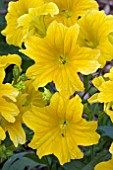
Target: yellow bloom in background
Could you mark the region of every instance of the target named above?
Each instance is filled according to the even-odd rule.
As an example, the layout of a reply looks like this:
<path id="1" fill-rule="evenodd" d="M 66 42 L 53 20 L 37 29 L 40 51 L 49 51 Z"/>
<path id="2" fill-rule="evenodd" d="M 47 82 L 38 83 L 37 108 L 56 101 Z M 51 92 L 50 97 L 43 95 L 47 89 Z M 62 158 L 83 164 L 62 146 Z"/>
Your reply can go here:
<path id="1" fill-rule="evenodd" d="M 15 103 L 13 102 L 16 102 L 16 98 L 17 98 L 19 92 L 18 91 L 18 90 L 13 87 L 12 86 L 12 85 L 8 83 L 4 84 L 2 84 L 3 79 L 1 79 L 0 82 L 0 131 L 1 135 L 0 136 L 0 140 L 6 139 L 5 138 L 5 133 L 2 127 L 4 123 L 2 120 L 4 119 L 7 122 L 14 123 L 16 119 L 15 117 L 19 114 L 19 110 Z"/>
<path id="2" fill-rule="evenodd" d="M 14 144 L 16 148 L 18 145 L 19 144 L 24 144 L 26 141 L 26 136 L 24 130 L 22 126 L 22 116 L 25 110 L 25 108 L 23 106 L 24 102 L 25 104 L 26 99 L 26 95 L 25 95 L 20 92 L 19 93 L 17 97 L 16 103 L 15 104 L 17 108 L 18 106 L 19 114 L 15 116 L 15 121 L 11 122 L 10 122 L 2 117 L 0 117 L 0 121 L 1 119 L 0 124 L 1 126 L 4 131 L 5 132 L 3 133 L 8 132 L 11 140 Z"/>
<path id="3" fill-rule="evenodd" d="M 98 163 L 94 169 L 95 170 L 113 170 L 113 156 L 112 154 L 112 158 L 108 161 L 99 163 L 99 165 Z M 113 143 L 112 144 L 109 151 L 113 154 Z"/>
<path id="4" fill-rule="evenodd" d="M 82 118 L 83 108 L 80 97 L 78 95 L 70 100 L 69 100 L 59 95 L 61 94 L 57 93 L 53 95 L 51 100 L 50 105 L 43 108 L 39 108 L 34 106 L 32 107 L 31 111 L 25 112 L 23 118 L 24 121 L 26 125 L 34 131 L 34 136 L 32 140 L 29 145 L 32 149 L 37 149 L 37 153 L 40 158 L 45 155 L 52 154 L 54 154 L 59 160 L 61 164 L 68 162 L 72 159 L 79 159 L 83 157 L 83 153 L 81 151 L 78 146 L 82 145 L 86 146 L 95 144 L 99 141 L 99 136 L 96 132 L 97 124 L 97 122 L 91 121 L 93 122 L 88 122 L 84 119 Z"/>
<path id="5" fill-rule="evenodd" d="M 15 54 L 14 55 L 10 54 L 1 56 L 0 59 L 0 74 L 1 72 L 0 81 L 0 116 L 0 140 L 4 140 L 6 136 L 5 133 L 7 130 L 9 134 L 11 139 L 15 145 L 16 147 L 20 142 L 21 144 L 25 143 L 25 139 L 24 142 L 21 139 L 23 135 L 22 128 L 16 121 L 20 111 L 19 110 L 16 103 L 19 92 L 19 91 L 10 84 L 9 83 L 3 84 L 2 84 L 5 77 L 5 70 L 8 66 L 12 64 L 16 64 L 19 68 L 21 72 L 21 66 L 20 68 L 21 62 L 21 57 Z M 14 131 L 15 136 L 13 138 L 11 132 Z M 20 130 L 20 136 L 18 136 L 19 132 Z M 14 142 L 17 140 L 19 142 Z"/>
<path id="6" fill-rule="evenodd" d="M 6 36 L 6 40 L 8 44 L 13 44 L 13 45 L 21 47 L 21 45 L 23 41 L 23 37 L 24 35 L 22 29 L 23 31 L 23 27 L 19 26 L 18 19 L 25 14 L 28 14 L 29 9 L 31 8 L 35 8 L 40 6 L 44 4 L 43 0 L 19 0 L 15 2 L 11 2 L 9 3 L 8 12 L 6 16 L 7 25 L 5 29 L 5 30 L 2 31 L 2 34 Z"/>
<path id="7" fill-rule="evenodd" d="M 113 16 L 111 15 L 105 16 L 107 15 L 103 12 L 105 11 L 101 11 L 91 10 L 93 11 L 88 11 L 78 22 L 78 23 L 80 26 L 80 31 L 79 35 L 78 40 L 79 45 L 83 47 L 88 47 L 94 49 L 99 49 L 100 51 L 100 55 L 98 59 L 98 61 L 101 65 L 103 68 L 106 63 L 106 61 L 111 61 L 113 58 L 113 46 L 109 41 L 108 36 L 112 31 L 113 33 Z"/>
<path id="8" fill-rule="evenodd" d="M 58 6 L 59 10 L 59 14 L 55 16 L 52 18 L 51 18 L 47 16 L 46 19 L 47 24 L 54 20 L 55 20 L 60 23 L 62 23 L 67 26 L 70 26 L 76 23 L 81 16 L 86 13 L 87 10 L 95 9 L 98 10 L 98 5 L 96 1 L 92 0 L 61 0 L 63 1 L 56 0 L 52 0 L 52 2 L 53 2 Z M 51 0 L 43 0 L 46 2 L 51 2 Z"/>
<path id="9" fill-rule="evenodd" d="M 17 144 L 24 144 L 26 141 L 26 136 L 24 130 L 22 126 L 23 121 L 22 117 L 24 113 L 25 112 L 31 109 L 31 105 L 33 105 L 39 107 L 45 107 L 45 106 L 47 103 L 47 101 L 43 100 L 43 94 L 40 92 L 35 90 L 32 84 L 32 82 L 33 81 L 29 80 L 24 83 L 26 89 L 19 92 L 16 89 L 9 84 L 2 84 L 2 88 L 0 85 L 0 89 L 2 92 L 1 96 L 5 97 L 5 99 L 1 98 L 0 99 L 1 104 L 0 109 L 1 114 L 0 117 L 0 140 L 4 140 L 5 138 L 5 132 L 8 132 L 10 137 L 10 138 L 16 147 L 19 145 Z M 5 100 L 7 96 L 7 100 L 5 102 Z M 13 92 L 15 96 L 13 97 Z M 9 92 L 8 90 L 9 88 Z M 15 89 L 15 91 L 13 90 Z M 16 96 L 16 100 L 15 98 Z"/>
<path id="10" fill-rule="evenodd" d="M 76 24 L 72 26 L 69 28 L 63 25 L 56 22 L 53 22 L 49 27 L 47 32 L 47 36 L 42 39 L 38 37 L 29 37 L 25 44 L 26 48 L 26 50 L 19 50 L 22 52 L 27 55 L 35 61 L 34 65 L 28 68 L 26 75 L 30 78 L 34 80 L 34 86 L 37 90 L 37 87 L 41 87 L 45 86 L 48 82 L 54 81 L 55 84 L 58 91 L 61 91 L 63 95 L 67 95 L 68 96 L 72 95 L 75 91 L 83 91 L 84 89 L 83 84 L 78 75 L 77 72 L 80 72 L 87 75 L 96 71 L 99 67 L 100 66 L 97 61 L 99 54 L 100 54 L 98 50 L 93 50 L 88 48 L 80 47 L 76 44 L 79 32 L 79 26 Z"/>
<path id="11" fill-rule="evenodd" d="M 43 94 L 43 93 L 35 89 L 33 85 L 33 81 L 31 80 L 27 80 L 27 82 L 26 80 L 24 84 L 25 86 L 25 90 L 22 90 L 22 92 L 25 96 L 26 94 L 26 102 L 23 104 L 26 106 L 28 106 L 31 105 L 29 106 L 33 105 L 39 107 L 43 107 L 47 105 L 47 101 L 45 99 L 44 101 Z"/>
<path id="12" fill-rule="evenodd" d="M 113 92 L 112 94 L 113 88 L 113 68 L 111 68 L 110 71 L 110 73 L 105 74 L 103 78 L 102 76 L 96 78 L 92 81 L 94 86 L 99 90 L 99 92 L 94 94 L 91 98 L 88 99 L 88 102 L 92 104 L 93 103 L 97 102 L 104 103 L 104 110 L 110 117 L 113 123 Z M 106 80 L 104 79 L 107 78 Z"/>
<path id="13" fill-rule="evenodd" d="M 43 4 L 43 5 L 37 8 L 33 8 L 29 10 L 29 13 L 24 15 L 18 19 L 18 22 L 19 26 L 23 28 L 23 37 L 24 41 L 27 37 L 34 35 L 38 36 L 43 38 L 46 34 L 46 30 L 47 30 L 45 23 L 45 15 L 49 15 L 50 18 L 59 13 L 58 7 L 53 3 L 46 3 L 48 4 Z"/>
<path id="14" fill-rule="evenodd" d="M 94 170 L 113 170 L 113 155 L 112 157 L 109 161 L 98 163 L 100 164 L 97 164 Z"/>

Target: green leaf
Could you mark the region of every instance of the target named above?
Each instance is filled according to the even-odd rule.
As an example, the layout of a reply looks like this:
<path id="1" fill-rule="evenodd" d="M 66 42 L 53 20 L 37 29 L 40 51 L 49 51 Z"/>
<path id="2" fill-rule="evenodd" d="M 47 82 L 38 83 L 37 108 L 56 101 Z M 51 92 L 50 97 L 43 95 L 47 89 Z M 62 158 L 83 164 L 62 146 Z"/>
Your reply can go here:
<path id="1" fill-rule="evenodd" d="M 29 169 L 33 168 L 38 165 L 38 163 L 28 158 L 24 157 L 21 158 L 13 163 L 7 170 L 25 170 L 23 169 L 27 168 L 27 170 L 31 170 Z M 5 168 L 4 170 L 6 170 Z"/>
<path id="2" fill-rule="evenodd" d="M 100 126 L 99 125 L 98 130 L 102 130 L 104 133 L 103 132 L 102 136 L 107 136 L 111 138 L 112 140 L 113 138 L 113 126 Z"/>
<path id="3" fill-rule="evenodd" d="M 39 164 L 39 165 L 43 167 L 47 166 L 47 164 L 46 160 L 42 158 L 43 159 L 39 159 L 39 158 L 34 152 L 32 153 L 28 153 L 24 156 L 26 157 L 33 160 Z"/>
<path id="4" fill-rule="evenodd" d="M 18 54 L 18 48 L 11 45 L 9 45 L 4 42 L 0 42 L 0 55 L 7 55 L 8 53 L 15 54 L 13 53 Z"/>
<path id="5" fill-rule="evenodd" d="M 94 167 L 99 163 L 103 161 L 105 161 L 109 160 L 111 156 L 108 150 L 105 150 L 101 152 L 96 155 L 88 164 L 81 169 L 82 170 L 94 170 Z"/>
<path id="6" fill-rule="evenodd" d="M 78 160 L 74 160 L 74 161 L 69 162 L 71 163 L 67 163 L 63 166 L 65 170 L 80 170 L 85 166 L 82 162 Z"/>
<path id="7" fill-rule="evenodd" d="M 0 10 L 2 10 L 6 9 L 5 5 L 3 0 L 0 0 Z"/>
<path id="8" fill-rule="evenodd" d="M 34 160 L 33 154 L 34 155 L 36 154 L 34 153 L 23 152 L 23 153 L 14 154 L 11 158 L 6 161 L 2 168 L 2 170 L 25 170 L 23 169 L 27 168 L 27 170 L 32 170 L 30 169 L 37 166 L 42 167 L 46 167 L 47 165 L 43 163 L 40 163 L 40 160 L 38 163 L 39 158 L 37 156 Z M 31 154 L 32 156 L 29 155 Z M 37 162 L 36 160 L 37 157 Z"/>
<path id="9" fill-rule="evenodd" d="M 5 17 L 3 14 L 0 14 L 0 31 L 1 31 L 5 28 L 6 24 Z M 0 34 L 0 41 L 2 37 L 3 37 L 1 33 Z"/>

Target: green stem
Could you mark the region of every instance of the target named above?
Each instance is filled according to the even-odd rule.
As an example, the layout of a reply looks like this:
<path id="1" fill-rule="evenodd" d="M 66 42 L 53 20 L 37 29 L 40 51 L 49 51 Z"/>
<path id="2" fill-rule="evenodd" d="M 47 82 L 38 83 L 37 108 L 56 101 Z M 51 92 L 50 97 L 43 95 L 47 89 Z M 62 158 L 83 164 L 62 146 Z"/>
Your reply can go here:
<path id="1" fill-rule="evenodd" d="M 93 86 L 93 83 L 84 93 L 82 97 L 83 99 L 85 96 L 90 90 Z"/>
<path id="2" fill-rule="evenodd" d="M 45 159 L 47 163 L 48 170 L 51 170 L 51 165 L 50 165 L 47 157 L 45 157 Z"/>

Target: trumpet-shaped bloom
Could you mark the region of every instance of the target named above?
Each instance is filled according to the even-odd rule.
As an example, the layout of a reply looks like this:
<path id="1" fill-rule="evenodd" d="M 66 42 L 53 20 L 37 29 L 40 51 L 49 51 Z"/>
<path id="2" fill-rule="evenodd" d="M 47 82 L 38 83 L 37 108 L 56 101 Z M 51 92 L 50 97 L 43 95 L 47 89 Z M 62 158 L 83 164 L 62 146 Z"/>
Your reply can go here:
<path id="1" fill-rule="evenodd" d="M 4 84 L 2 84 L 5 76 L 5 68 L 7 68 L 10 64 L 14 64 L 19 65 L 17 66 L 21 69 L 20 67 L 21 63 L 21 58 L 17 55 L 12 55 L 10 54 L 6 56 L 1 56 L 0 59 L 0 74 L 1 72 L 0 77 L 0 104 L 1 102 L 0 111 L 0 140 L 6 139 L 5 138 L 5 132 L 2 126 L 3 126 L 4 122 L 7 122 L 14 123 L 16 119 L 16 117 L 19 113 L 19 109 L 18 108 L 14 102 L 16 102 L 16 99 L 19 93 L 17 89 L 12 86 L 12 85 L 8 83 Z"/>
<path id="2" fill-rule="evenodd" d="M 87 47 L 94 49 L 99 49 L 100 51 L 100 55 L 98 59 L 98 61 L 101 65 L 102 68 L 106 63 L 106 61 L 111 61 L 113 58 L 113 46 L 109 41 L 108 36 L 112 31 L 113 33 L 113 16 L 109 15 L 108 17 L 104 12 L 105 11 L 101 11 L 91 10 L 93 11 L 88 11 L 78 22 L 80 26 L 80 33 L 78 38 L 78 42 L 80 46 Z"/>
<path id="3" fill-rule="evenodd" d="M 25 112 L 23 118 L 23 119 L 27 126 L 33 130 L 35 134 L 29 146 L 34 149 L 37 149 L 37 153 L 40 158 L 45 155 L 52 154 L 56 155 L 56 156 L 59 160 L 61 164 L 68 162 L 72 159 L 79 159 L 83 157 L 83 153 L 80 150 L 78 146 L 81 145 L 87 146 L 90 145 L 97 143 L 99 139 L 99 135 L 96 133 L 97 123 L 98 122 L 91 121 L 93 122 L 88 122 L 84 119 L 82 118 L 83 108 L 80 97 L 78 96 L 74 97 L 73 99 L 69 100 L 63 97 L 58 93 L 54 94 L 51 99 L 50 105 L 43 108 L 39 108 L 34 106 L 32 107 L 31 111 Z"/>
<path id="4" fill-rule="evenodd" d="M 77 72 L 80 72 L 87 75 L 88 74 L 95 72 L 99 66 L 97 59 L 99 55 L 99 51 L 98 50 L 94 50 L 87 48 L 79 47 L 76 43 L 79 31 L 79 26 L 76 24 L 73 26 L 69 28 L 63 25 L 56 22 L 53 22 L 49 27 L 47 32 L 47 36 L 42 39 L 38 37 L 31 37 L 27 40 L 25 44 L 26 46 L 26 50 L 21 50 L 23 53 L 27 55 L 35 61 L 35 64 L 29 68 L 28 67 L 27 73 L 26 73 L 28 77 L 34 80 L 34 84 L 35 88 L 44 86 L 45 85 L 49 82 L 54 81 L 54 82 L 56 86 L 57 90 L 61 91 L 63 95 L 67 95 L 67 96 L 71 95 L 76 91 L 74 90 L 80 91 L 84 90 L 83 84 L 79 78 Z"/>
<path id="5" fill-rule="evenodd" d="M 3 78 L 5 77 L 0 77 L 0 104 L 1 102 L 0 109 L 0 135 L 1 133 L 0 137 L 0 141 L 1 140 L 5 139 L 5 133 L 2 127 L 3 123 L 4 124 L 2 120 L 4 119 L 6 122 L 10 122 L 11 123 L 15 122 L 15 117 L 19 114 L 19 110 L 15 103 L 13 102 L 16 102 L 16 98 L 19 92 L 18 91 L 18 90 L 13 87 L 12 86 L 12 85 L 8 83 L 4 84 L 2 84 Z"/>
<path id="6" fill-rule="evenodd" d="M 4 119 L 4 117 L 0 116 L 0 125 L 5 135 L 5 132 L 8 132 L 10 137 L 10 138 L 16 147 L 19 145 L 17 144 L 24 144 L 26 140 L 26 136 L 24 130 L 22 126 L 22 116 L 24 112 L 25 108 L 24 110 L 23 104 L 25 103 L 26 99 L 26 95 L 24 95 L 20 92 L 17 97 L 16 99 L 17 99 L 15 104 L 19 111 L 19 114 L 15 116 L 15 121 L 11 122 L 7 121 L 9 120 Z"/>
<path id="7" fill-rule="evenodd" d="M 50 14 L 49 16 L 51 19 L 50 15 L 53 17 L 53 15 L 59 14 L 58 13 L 59 11 L 57 6 L 53 3 L 46 3 L 48 4 L 43 4 L 43 5 L 37 8 L 34 8 L 30 9 L 28 14 L 24 15 L 18 19 L 19 26 L 23 27 L 23 39 L 25 39 L 30 36 L 35 35 L 43 38 L 46 34 L 46 30 L 47 30 L 45 23 L 45 15 L 46 15 Z"/>
<path id="8" fill-rule="evenodd" d="M 39 7 L 40 13 L 41 11 L 40 7 L 42 6 L 43 10 L 42 9 L 42 13 L 47 13 L 47 12 L 53 15 L 55 9 L 52 12 L 51 8 L 49 9 L 50 8 L 45 8 L 43 7 L 44 3 L 43 0 L 19 0 L 15 2 L 11 2 L 9 3 L 8 12 L 6 16 L 7 25 L 5 29 L 5 30 L 2 31 L 2 34 L 7 36 L 6 37 L 7 43 L 12 44 L 16 46 L 22 47 L 21 46 L 21 45 L 25 36 L 27 33 L 25 29 L 23 29 L 23 24 L 21 24 L 20 19 L 22 17 L 26 16 L 29 12 L 30 9 L 37 8 Z M 54 6 L 55 6 L 54 8 L 57 8 L 57 12 L 58 10 L 58 9 L 55 4 Z M 37 21 L 36 21 L 34 25 L 36 25 L 37 23 Z M 39 27 L 40 23 L 38 23 L 38 27 Z M 27 26 L 29 24 L 29 20 L 28 21 L 28 22 Z M 27 22 L 23 23 L 26 24 L 26 23 Z M 33 25 L 33 22 L 32 23 Z M 25 27 L 26 29 L 26 26 Z"/>
<path id="9" fill-rule="evenodd" d="M 31 109 L 31 105 L 33 105 L 39 107 L 44 107 L 47 103 L 47 102 L 43 100 L 43 96 L 41 92 L 35 90 L 32 84 L 32 82 L 33 81 L 29 80 L 24 83 L 26 88 L 26 89 L 20 92 L 17 93 L 19 93 L 17 97 L 16 95 L 16 100 L 15 98 L 13 99 L 12 97 L 12 93 L 14 92 L 14 88 L 11 85 L 7 84 L 7 88 L 5 84 L 2 86 L 6 89 L 1 88 L 3 89 L 0 88 L 4 96 L 8 95 L 7 96 L 7 98 L 11 100 L 12 98 L 15 103 L 6 101 L 4 99 L 0 99 L 1 104 L 0 109 L 1 114 L 0 117 L 0 140 L 3 140 L 5 137 L 5 132 L 8 132 L 10 137 L 16 147 L 19 145 L 17 144 L 24 144 L 26 140 L 26 136 L 24 130 L 22 126 L 23 121 L 22 118 L 23 115 L 26 111 Z M 7 90 L 9 89 L 10 91 Z M 16 88 L 15 90 L 17 91 Z M 10 90 L 9 88 L 10 87 Z M 11 88 L 12 87 L 12 90 Z M 2 94 L 1 95 L 2 97 Z"/>
<path id="10" fill-rule="evenodd" d="M 63 23 L 65 25 L 70 26 L 76 23 L 81 16 L 86 13 L 87 10 L 94 9 L 98 10 L 98 5 L 96 1 L 92 0 L 61 0 L 63 1 L 56 0 L 52 0 L 52 2 L 53 2 L 58 6 L 59 10 L 59 14 L 55 16 L 52 18 L 51 18 L 47 16 L 46 18 L 46 22 L 49 23 L 54 20 L 55 20 L 60 23 Z M 46 2 L 51 2 L 51 0 L 43 0 Z"/>
<path id="11" fill-rule="evenodd" d="M 111 70 L 110 68 L 110 73 L 105 74 L 104 77 L 106 78 L 101 77 L 101 76 L 94 79 L 93 82 L 94 86 L 99 90 L 99 92 L 95 94 L 90 98 L 88 99 L 89 103 L 93 103 L 97 102 L 104 103 L 104 110 L 110 117 L 113 123 L 113 92 L 112 94 L 113 88 L 113 67 Z M 104 79 L 107 78 L 107 80 Z"/>

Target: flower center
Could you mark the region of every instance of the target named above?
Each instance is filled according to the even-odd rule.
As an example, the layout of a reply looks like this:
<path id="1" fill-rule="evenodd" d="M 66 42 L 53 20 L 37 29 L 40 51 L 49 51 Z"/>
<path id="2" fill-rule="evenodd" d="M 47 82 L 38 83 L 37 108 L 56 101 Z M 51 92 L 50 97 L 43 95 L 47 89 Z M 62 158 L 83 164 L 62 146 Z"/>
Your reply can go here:
<path id="1" fill-rule="evenodd" d="M 59 58 L 60 63 L 64 65 L 65 63 L 66 65 L 66 57 L 64 55 L 60 55 Z"/>
<path id="2" fill-rule="evenodd" d="M 62 137 L 65 137 L 66 136 L 66 132 L 69 126 L 69 122 L 66 120 L 62 120 L 60 124 L 61 133 Z"/>
<path id="3" fill-rule="evenodd" d="M 94 49 L 97 47 L 96 43 L 94 43 L 91 41 L 87 39 L 84 39 L 85 44 L 86 46 L 91 48 Z"/>
<path id="4" fill-rule="evenodd" d="M 64 17 L 69 18 L 72 16 L 72 11 L 68 10 L 64 10 L 64 8 L 61 12 Z"/>

